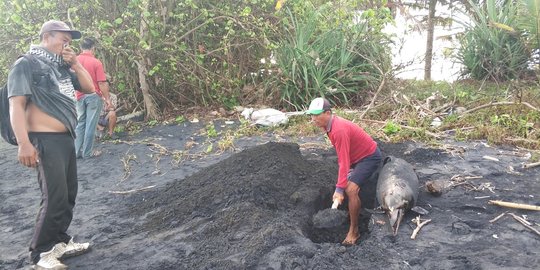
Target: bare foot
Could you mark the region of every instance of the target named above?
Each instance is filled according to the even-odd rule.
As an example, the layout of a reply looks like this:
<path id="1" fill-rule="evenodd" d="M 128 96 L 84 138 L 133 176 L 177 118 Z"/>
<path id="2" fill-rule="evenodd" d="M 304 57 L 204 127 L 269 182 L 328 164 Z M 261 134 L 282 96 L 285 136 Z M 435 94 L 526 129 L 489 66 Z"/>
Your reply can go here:
<path id="1" fill-rule="evenodd" d="M 349 232 L 346 237 L 342 244 L 348 246 L 355 245 L 357 241 L 360 237 L 358 233 L 355 233 Z"/>

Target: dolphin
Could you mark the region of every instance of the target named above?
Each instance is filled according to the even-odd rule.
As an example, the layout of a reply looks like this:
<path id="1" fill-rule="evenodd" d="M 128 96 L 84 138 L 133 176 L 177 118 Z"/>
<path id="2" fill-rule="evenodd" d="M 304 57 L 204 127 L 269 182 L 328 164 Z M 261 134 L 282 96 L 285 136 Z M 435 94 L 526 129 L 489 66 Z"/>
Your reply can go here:
<path id="1" fill-rule="evenodd" d="M 397 232 L 402 219 L 406 211 L 414 207 L 416 203 L 418 195 L 418 188 L 419 184 L 418 177 L 414 170 L 413 166 L 404 160 L 393 156 L 389 156 L 384 159 L 382 168 L 379 175 L 376 191 L 376 197 L 382 209 L 387 214 L 394 237 L 397 233 Z"/>

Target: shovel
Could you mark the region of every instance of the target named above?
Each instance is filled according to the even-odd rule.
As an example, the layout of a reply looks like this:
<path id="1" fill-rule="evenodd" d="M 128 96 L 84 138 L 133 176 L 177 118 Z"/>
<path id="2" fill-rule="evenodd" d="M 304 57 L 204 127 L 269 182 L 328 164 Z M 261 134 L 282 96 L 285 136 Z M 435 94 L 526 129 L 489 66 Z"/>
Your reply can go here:
<path id="1" fill-rule="evenodd" d="M 331 207 L 332 208 L 322 210 L 315 214 L 312 219 L 314 228 L 327 229 L 341 226 L 346 223 L 348 217 L 348 213 L 346 211 L 337 209 L 339 204 L 339 200 L 335 199 Z"/>

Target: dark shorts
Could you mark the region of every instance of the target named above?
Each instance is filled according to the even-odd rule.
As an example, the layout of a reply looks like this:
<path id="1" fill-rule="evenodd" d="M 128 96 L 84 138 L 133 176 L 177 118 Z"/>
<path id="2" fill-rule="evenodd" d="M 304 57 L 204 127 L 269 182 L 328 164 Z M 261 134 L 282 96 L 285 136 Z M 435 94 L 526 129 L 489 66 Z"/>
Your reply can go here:
<path id="1" fill-rule="evenodd" d="M 99 117 L 98 123 L 100 126 L 104 126 L 104 127 L 108 126 L 109 120 L 108 113 L 107 115 L 103 115 Z"/>
<path id="2" fill-rule="evenodd" d="M 376 177 L 371 177 L 378 169 L 382 161 L 382 155 L 378 147 L 377 147 L 376 151 L 372 154 L 364 158 L 358 162 L 352 165 L 348 175 L 348 180 L 354 182 L 360 187 L 364 186 L 368 182 L 375 182 L 377 181 Z"/>

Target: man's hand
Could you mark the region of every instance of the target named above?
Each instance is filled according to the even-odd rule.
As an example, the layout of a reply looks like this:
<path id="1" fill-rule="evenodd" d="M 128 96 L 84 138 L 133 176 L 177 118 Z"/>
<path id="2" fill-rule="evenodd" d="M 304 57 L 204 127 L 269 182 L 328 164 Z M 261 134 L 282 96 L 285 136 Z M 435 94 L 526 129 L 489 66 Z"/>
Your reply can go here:
<path id="1" fill-rule="evenodd" d="M 76 63 L 77 63 L 77 56 L 75 52 L 71 47 L 68 46 L 64 48 L 62 52 L 62 56 L 64 61 L 71 66 Z"/>
<path id="2" fill-rule="evenodd" d="M 19 162 L 25 166 L 34 168 L 40 163 L 38 153 L 34 146 L 30 143 L 20 143 L 18 147 L 18 156 Z"/>
<path id="3" fill-rule="evenodd" d="M 112 103 L 110 99 L 104 99 L 105 105 L 105 107 L 107 111 L 112 111 L 116 109 L 114 108 Z"/>
<path id="4" fill-rule="evenodd" d="M 343 203 L 344 199 L 344 195 L 340 193 L 336 192 L 334 192 L 332 200 L 334 200 L 332 201 L 338 200 L 340 206 Z"/>

